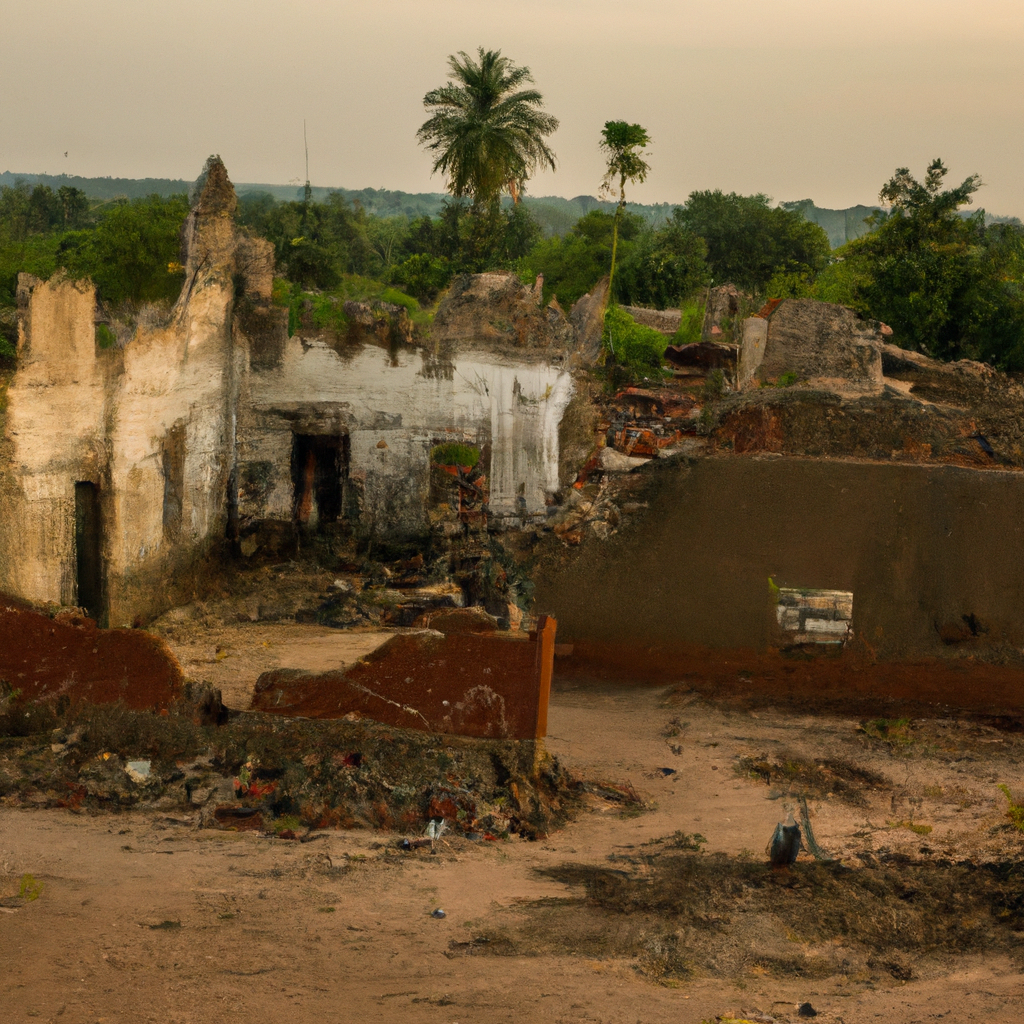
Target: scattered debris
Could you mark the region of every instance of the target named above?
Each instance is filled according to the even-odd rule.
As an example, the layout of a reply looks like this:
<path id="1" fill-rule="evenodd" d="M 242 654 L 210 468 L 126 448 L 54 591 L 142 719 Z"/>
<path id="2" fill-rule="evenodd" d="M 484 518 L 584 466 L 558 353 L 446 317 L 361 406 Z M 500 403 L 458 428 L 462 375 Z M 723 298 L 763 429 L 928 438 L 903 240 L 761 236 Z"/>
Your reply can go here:
<path id="1" fill-rule="evenodd" d="M 150 777 L 151 767 L 151 762 L 147 760 L 128 761 L 124 768 L 125 772 L 132 781 L 139 783 L 145 782 Z"/>

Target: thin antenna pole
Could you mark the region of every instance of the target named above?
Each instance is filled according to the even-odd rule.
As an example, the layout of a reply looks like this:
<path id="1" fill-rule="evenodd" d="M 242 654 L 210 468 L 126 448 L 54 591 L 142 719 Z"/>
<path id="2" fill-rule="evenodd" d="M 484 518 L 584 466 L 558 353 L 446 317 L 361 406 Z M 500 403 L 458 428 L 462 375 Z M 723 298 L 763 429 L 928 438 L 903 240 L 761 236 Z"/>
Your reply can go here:
<path id="1" fill-rule="evenodd" d="M 311 201 L 312 195 L 309 177 L 308 162 L 308 145 L 306 129 L 306 121 L 305 118 L 303 123 L 304 135 L 305 160 L 306 176 L 304 194 L 304 202 L 307 207 Z"/>

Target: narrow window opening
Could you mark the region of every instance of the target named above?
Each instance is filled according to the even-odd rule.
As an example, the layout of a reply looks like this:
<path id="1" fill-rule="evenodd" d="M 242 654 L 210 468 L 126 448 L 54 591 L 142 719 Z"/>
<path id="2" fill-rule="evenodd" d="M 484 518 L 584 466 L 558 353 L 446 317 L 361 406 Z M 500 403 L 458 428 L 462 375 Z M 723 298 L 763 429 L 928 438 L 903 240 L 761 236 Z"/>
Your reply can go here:
<path id="1" fill-rule="evenodd" d="M 90 482 L 76 482 L 75 487 L 75 527 L 77 603 L 93 618 L 102 624 L 103 617 L 102 594 L 102 564 L 101 559 L 102 537 L 98 487 Z"/>
<path id="2" fill-rule="evenodd" d="M 186 429 L 184 424 L 177 424 L 167 433 L 162 446 L 162 468 L 164 480 L 163 513 L 163 534 L 165 539 L 172 542 L 180 539 L 183 517 L 186 441 Z"/>

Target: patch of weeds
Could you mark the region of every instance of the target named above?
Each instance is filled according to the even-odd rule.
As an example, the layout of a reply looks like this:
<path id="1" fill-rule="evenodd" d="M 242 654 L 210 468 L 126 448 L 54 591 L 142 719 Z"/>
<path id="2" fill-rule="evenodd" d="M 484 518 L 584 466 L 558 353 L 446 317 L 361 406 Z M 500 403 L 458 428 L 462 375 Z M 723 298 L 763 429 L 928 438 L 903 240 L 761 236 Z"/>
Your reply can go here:
<path id="1" fill-rule="evenodd" d="M 44 889 L 43 883 L 39 882 L 30 874 L 26 874 L 21 877 L 18 895 L 18 897 L 27 901 L 33 901 L 39 898 Z"/>
<path id="2" fill-rule="evenodd" d="M 777 388 L 787 388 L 792 386 L 798 382 L 799 376 L 796 371 L 786 371 L 777 378 L 774 386 Z"/>
<path id="3" fill-rule="evenodd" d="M 115 333 L 111 330 L 109 326 L 103 323 L 98 323 L 95 328 L 95 342 L 98 348 L 105 350 L 115 347 L 117 340 Z"/>
<path id="4" fill-rule="evenodd" d="M 741 756 L 733 766 L 737 773 L 783 789 L 788 793 L 814 797 L 834 796 L 854 806 L 865 806 L 867 802 L 864 794 L 866 790 L 888 790 L 892 788 L 891 781 L 884 776 L 838 759 L 817 759 L 811 762 L 792 757 L 770 758 L 763 755 L 759 757 Z"/>
<path id="5" fill-rule="evenodd" d="M 302 822 L 300 818 L 294 815 L 284 814 L 275 820 L 273 827 L 275 833 L 279 834 L 285 831 L 290 831 L 294 832 L 302 829 Z"/>
<path id="6" fill-rule="evenodd" d="M 701 397 L 705 403 L 710 403 L 721 399 L 725 389 L 725 379 L 723 371 L 719 368 L 710 373 L 707 377 L 701 391 Z"/>
<path id="7" fill-rule="evenodd" d="M 1009 789 L 1005 784 L 1000 784 L 998 787 L 1002 793 L 1006 796 L 1008 803 L 1006 815 L 1017 830 L 1024 832 L 1024 803 L 1015 802 Z"/>
<path id="8" fill-rule="evenodd" d="M 686 850 L 699 852 L 708 840 L 700 833 L 691 834 L 678 830 L 669 836 L 654 839 L 644 844 L 646 846 L 663 844 L 664 849 Z"/>
<path id="9" fill-rule="evenodd" d="M 878 860 L 868 857 L 864 867 L 853 870 L 834 864 L 798 862 L 792 869 L 795 885 L 782 885 L 767 863 L 715 854 L 677 853 L 663 848 L 638 861 L 635 872 L 572 862 L 538 872 L 581 893 L 556 905 L 541 902 L 515 908 L 526 920 L 509 930 L 510 943 L 522 955 L 541 953 L 634 958 L 638 971 L 656 982 L 698 973 L 720 978 L 726 961 L 731 971 L 787 977 L 820 978 L 848 972 L 849 960 L 795 952 L 792 944 L 843 943 L 847 957 L 875 957 L 902 970 L 910 956 L 1015 949 L 1019 941 L 1013 933 L 1024 929 L 1024 863 L 985 864 L 922 862 L 893 854 Z M 487 953 L 486 944 L 473 951 Z"/>
<path id="10" fill-rule="evenodd" d="M 628 377 L 635 379 L 648 375 L 655 375 L 659 373 L 668 339 L 652 328 L 640 325 L 621 307 L 610 305 L 605 314 L 602 342 L 608 359 Z"/>
<path id="11" fill-rule="evenodd" d="M 915 743 L 915 739 L 911 734 L 911 720 L 906 718 L 892 719 L 879 718 L 862 722 L 858 730 L 870 739 L 885 743 L 892 752 L 905 750 Z"/>
<path id="12" fill-rule="evenodd" d="M 918 835 L 927 835 L 932 833 L 933 827 L 927 824 L 915 823 L 906 819 L 905 821 L 894 821 L 889 823 L 889 827 L 894 829 L 901 828 L 909 830 Z"/>
<path id="13" fill-rule="evenodd" d="M 338 334 L 343 333 L 347 327 L 348 321 L 344 311 L 344 302 L 336 297 L 327 295 L 313 295 L 311 299 L 311 319 L 314 326 L 320 329 L 328 329 Z"/>

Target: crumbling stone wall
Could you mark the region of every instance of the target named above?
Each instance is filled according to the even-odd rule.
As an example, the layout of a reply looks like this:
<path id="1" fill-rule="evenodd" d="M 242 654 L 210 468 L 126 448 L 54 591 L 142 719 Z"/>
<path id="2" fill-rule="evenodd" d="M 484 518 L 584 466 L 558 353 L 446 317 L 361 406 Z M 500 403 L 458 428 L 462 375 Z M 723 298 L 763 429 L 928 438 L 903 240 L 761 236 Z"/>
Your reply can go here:
<path id="1" fill-rule="evenodd" d="M 239 381 L 246 364 L 245 349 L 231 326 L 237 286 L 253 307 L 252 323 L 259 322 L 259 305 L 269 302 L 268 266 L 258 244 L 248 243 L 245 265 L 236 263 L 235 194 L 221 161 L 212 160 L 185 226 L 186 278 L 179 300 L 171 310 L 144 309 L 129 342 L 122 348 L 100 349 L 96 340 L 97 302 L 92 283 L 54 278 L 46 283 L 22 274 L 19 285 L 20 328 L 18 368 L 8 394 L 7 440 L 13 449 L 7 472 L 7 514 L 0 529 L 0 589 L 34 601 L 76 605 L 79 601 L 75 528 L 75 484 L 93 484 L 99 495 L 104 593 L 99 616 L 113 625 L 129 625 L 166 607 L 188 583 L 188 572 L 225 533 L 234 450 L 234 423 Z"/>
<path id="2" fill-rule="evenodd" d="M 559 488 L 559 423 L 574 386 L 565 361 L 575 334 L 560 310 L 540 308 L 515 278 L 495 274 L 515 329 L 510 336 L 499 315 L 488 336 L 437 343 L 427 349 L 369 341 L 339 348 L 302 333 L 288 339 L 286 310 L 272 306 L 273 251 L 269 242 L 240 234 L 234 223 L 235 193 L 222 162 L 212 158 L 198 183 L 183 231 L 186 277 L 174 308 L 144 307 L 133 324 L 116 323 L 120 344 L 104 350 L 97 343 L 98 302 L 91 282 L 21 277 L 18 367 L 8 391 L 0 450 L 0 590 L 33 601 L 75 605 L 89 592 L 94 614 L 111 625 L 133 625 L 190 596 L 190 576 L 215 544 L 244 534 L 254 523 L 269 522 L 285 533 L 318 509 L 352 516 L 376 533 L 418 532 L 427 527 L 431 448 L 440 442 L 470 443 L 485 453 L 492 519 L 519 522 L 544 515 L 549 496 Z M 102 578 L 83 586 L 81 550 L 94 543 Z M 464 292 L 491 295 L 489 287 L 470 281 Z M 82 514 L 83 494 L 90 496 L 88 516 Z"/>
<path id="3" fill-rule="evenodd" d="M 774 380 L 787 372 L 803 379 L 837 379 L 871 389 L 881 389 L 883 376 L 881 350 L 890 330 L 877 321 L 865 320 L 846 306 L 809 299 L 792 299 L 778 303 L 774 301 L 759 314 L 744 322 L 740 359 L 740 384 L 747 383 L 756 376 L 760 381 Z"/>
<path id="4" fill-rule="evenodd" d="M 245 481 L 253 464 L 272 467 L 264 487 L 239 491 L 239 515 L 242 531 L 262 521 L 292 522 L 295 501 L 294 482 L 289 470 L 295 435 L 347 437 L 349 484 L 359 492 L 361 524 L 377 532 L 418 532 L 427 528 L 430 452 L 434 445 L 452 440 L 489 451 L 488 478 L 491 517 L 519 521 L 544 514 L 548 496 L 559 490 L 559 424 L 574 387 L 570 372 L 542 358 L 506 358 L 493 351 L 451 344 L 434 350 L 403 349 L 393 352 L 368 343 L 343 353 L 320 339 L 297 335 L 286 342 L 279 366 L 252 370 L 239 407 L 239 477 Z"/>

